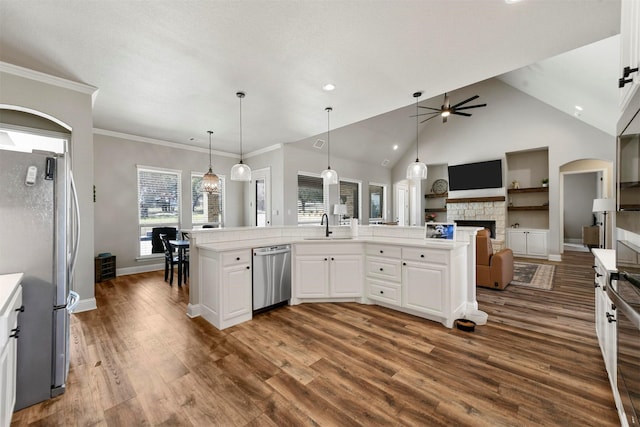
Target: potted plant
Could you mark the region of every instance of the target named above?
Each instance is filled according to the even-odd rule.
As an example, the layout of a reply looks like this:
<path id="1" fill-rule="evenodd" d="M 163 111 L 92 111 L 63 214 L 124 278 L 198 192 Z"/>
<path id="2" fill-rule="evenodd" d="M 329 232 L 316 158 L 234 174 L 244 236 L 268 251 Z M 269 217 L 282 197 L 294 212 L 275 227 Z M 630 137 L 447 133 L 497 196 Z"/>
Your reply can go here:
<path id="1" fill-rule="evenodd" d="M 541 182 L 542 182 L 542 187 L 548 187 L 548 182 L 549 182 L 548 178 L 543 178 Z"/>

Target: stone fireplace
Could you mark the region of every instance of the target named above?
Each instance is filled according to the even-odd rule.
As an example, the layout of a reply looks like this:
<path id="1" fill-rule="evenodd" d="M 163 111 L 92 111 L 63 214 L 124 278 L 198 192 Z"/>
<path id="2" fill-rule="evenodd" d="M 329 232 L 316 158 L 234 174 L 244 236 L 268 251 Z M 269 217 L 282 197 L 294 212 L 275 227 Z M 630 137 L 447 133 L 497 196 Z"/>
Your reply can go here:
<path id="1" fill-rule="evenodd" d="M 491 228 L 492 223 L 494 228 L 492 235 L 493 246 L 496 251 L 502 249 L 506 246 L 506 204 L 505 197 L 501 196 L 495 197 L 486 197 L 447 199 L 447 221 L 454 222 L 461 226 L 474 226 Z"/>

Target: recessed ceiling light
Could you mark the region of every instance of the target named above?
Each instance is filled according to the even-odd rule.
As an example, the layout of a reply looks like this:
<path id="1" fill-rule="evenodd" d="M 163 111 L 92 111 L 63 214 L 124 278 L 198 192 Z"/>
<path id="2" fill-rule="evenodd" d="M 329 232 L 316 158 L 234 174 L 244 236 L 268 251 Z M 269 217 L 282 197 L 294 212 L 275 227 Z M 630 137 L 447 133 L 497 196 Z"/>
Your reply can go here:
<path id="1" fill-rule="evenodd" d="M 397 144 L 393 145 L 393 150 L 397 150 L 399 148 Z"/>
<path id="2" fill-rule="evenodd" d="M 331 83 L 328 83 L 322 86 L 322 88 L 323 90 L 328 91 L 333 91 L 335 89 L 335 85 Z"/>
<path id="3" fill-rule="evenodd" d="M 578 105 L 576 105 L 575 108 L 577 111 L 583 111 L 583 107 L 582 107 Z"/>

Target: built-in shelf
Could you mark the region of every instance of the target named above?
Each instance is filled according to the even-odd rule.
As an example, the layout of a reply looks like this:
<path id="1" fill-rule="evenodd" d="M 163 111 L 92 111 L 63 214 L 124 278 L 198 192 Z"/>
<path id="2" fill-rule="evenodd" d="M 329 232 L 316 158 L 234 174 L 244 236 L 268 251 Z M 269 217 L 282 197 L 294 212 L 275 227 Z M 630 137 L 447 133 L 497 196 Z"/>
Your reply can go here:
<path id="1" fill-rule="evenodd" d="M 621 204 L 620 206 L 620 210 L 627 211 L 639 211 L 640 209 L 640 205 L 636 204 Z"/>
<path id="2" fill-rule="evenodd" d="M 444 198 L 448 197 L 448 193 L 444 193 L 440 194 L 425 194 L 425 198 L 427 199 L 432 198 Z"/>
<path id="3" fill-rule="evenodd" d="M 544 205 L 542 206 L 509 206 L 508 209 L 510 211 L 546 211 L 550 210 L 548 205 Z"/>
<path id="4" fill-rule="evenodd" d="M 451 199 L 447 198 L 445 203 L 458 203 L 481 202 L 489 202 L 504 201 L 507 199 L 503 196 L 494 196 L 492 197 L 486 197 L 464 198 L 459 198 Z"/>
<path id="5" fill-rule="evenodd" d="M 445 208 L 426 208 L 425 211 L 425 213 L 432 213 L 447 212 L 447 209 Z"/>
<path id="6" fill-rule="evenodd" d="M 519 193 L 532 193 L 547 192 L 549 191 L 549 187 L 532 187 L 528 188 L 510 189 L 508 189 L 508 193 L 510 194 Z"/>

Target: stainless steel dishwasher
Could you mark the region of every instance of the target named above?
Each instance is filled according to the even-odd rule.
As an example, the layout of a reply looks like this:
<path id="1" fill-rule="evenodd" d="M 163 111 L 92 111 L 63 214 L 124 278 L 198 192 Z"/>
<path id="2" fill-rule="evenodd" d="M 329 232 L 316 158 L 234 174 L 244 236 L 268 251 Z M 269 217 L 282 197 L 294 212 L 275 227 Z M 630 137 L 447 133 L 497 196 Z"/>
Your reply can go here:
<path id="1" fill-rule="evenodd" d="M 287 303 L 291 297 L 291 249 L 290 245 L 279 245 L 277 246 L 255 248 L 252 250 L 253 268 L 253 311 L 256 312 L 264 311 Z"/>

